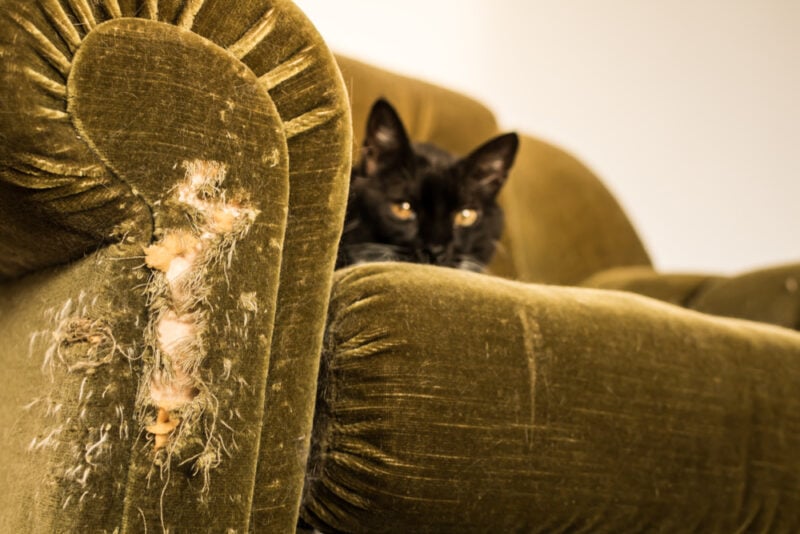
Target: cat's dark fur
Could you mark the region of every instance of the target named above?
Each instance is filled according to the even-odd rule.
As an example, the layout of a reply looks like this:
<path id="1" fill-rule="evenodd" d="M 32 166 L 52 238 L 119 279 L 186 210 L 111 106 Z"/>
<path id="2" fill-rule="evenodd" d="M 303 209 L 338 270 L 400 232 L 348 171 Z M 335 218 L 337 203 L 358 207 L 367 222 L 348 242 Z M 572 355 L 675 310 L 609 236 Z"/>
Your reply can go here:
<path id="1" fill-rule="evenodd" d="M 496 202 L 497 195 L 504 184 L 518 148 L 518 137 L 512 133 L 495 137 L 474 150 L 467 156 L 459 158 L 431 144 L 411 143 L 397 113 L 387 101 L 381 99 L 374 104 L 368 119 L 361 160 L 352 170 L 346 219 L 337 260 L 337 268 L 359 263 L 377 261 L 401 261 L 432 264 L 478 271 L 482 270 L 492 257 L 503 227 L 503 212 Z"/>

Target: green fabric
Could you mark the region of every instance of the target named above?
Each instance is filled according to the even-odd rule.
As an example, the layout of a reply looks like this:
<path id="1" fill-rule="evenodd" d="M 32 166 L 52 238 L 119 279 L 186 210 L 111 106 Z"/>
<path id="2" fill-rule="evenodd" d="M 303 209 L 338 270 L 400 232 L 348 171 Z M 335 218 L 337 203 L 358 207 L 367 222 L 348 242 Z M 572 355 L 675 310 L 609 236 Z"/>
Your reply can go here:
<path id="1" fill-rule="evenodd" d="M 684 307 L 691 307 L 693 303 L 704 290 L 718 282 L 722 277 L 698 274 L 682 274 L 660 273 L 650 267 L 639 266 L 635 267 L 619 267 L 598 272 L 581 282 L 580 286 L 589 288 L 623 290 L 640 294 Z"/>
<path id="2" fill-rule="evenodd" d="M 0 99 L 0 280 L 79 257 L 105 242 L 116 240 L 131 227 L 143 229 L 146 225 L 146 207 L 132 195 L 126 184 L 107 169 L 98 157 L 78 135 L 67 111 L 66 88 L 72 56 L 83 34 L 70 24 L 69 40 L 64 38 L 47 16 L 59 21 L 65 17 L 53 11 L 62 8 L 55 2 L 8 1 L 0 3 L 0 85 L 2 92 Z M 137 224 L 126 225 L 133 218 Z"/>
<path id="3" fill-rule="evenodd" d="M 293 532 L 296 525 L 309 446 L 322 339 L 334 264 L 344 218 L 351 160 L 352 130 L 348 100 L 338 68 L 321 38 L 302 13 L 290 1 L 280 1 L 281 16 L 271 36 L 270 45 L 257 49 L 247 57 L 251 68 L 277 60 L 304 66 L 303 70 L 272 89 L 270 95 L 287 127 L 290 168 L 290 198 L 287 229 L 283 249 L 275 331 L 267 385 L 265 414 L 251 523 L 256 532 Z"/>
<path id="4" fill-rule="evenodd" d="M 0 437 L 0 532 L 51 532 L 112 531 L 121 524 L 131 450 L 138 432 L 133 419 L 134 400 L 138 385 L 136 356 L 139 348 L 143 318 L 145 295 L 140 291 L 119 291 L 123 287 L 134 287 L 143 283 L 139 260 L 98 253 L 67 266 L 41 272 L 14 283 L 0 286 L 0 330 L 3 334 L 0 356 L 4 371 L 4 383 L 0 393 L 2 431 Z M 121 350 L 109 364 L 99 367 L 93 374 L 67 371 L 68 365 L 85 358 L 91 345 L 85 341 L 67 342 L 68 326 L 83 318 L 100 319 L 110 326 Z M 108 424 L 107 440 L 88 461 L 84 455 L 87 448 L 98 442 L 103 427 Z M 50 351 L 61 350 L 61 357 Z"/>
<path id="5" fill-rule="evenodd" d="M 418 80 L 393 73 L 337 54 L 336 60 L 341 70 L 351 99 L 352 119 L 354 126 L 354 156 L 358 156 L 362 145 L 368 114 L 375 101 L 381 97 L 388 99 L 399 113 L 411 139 L 417 142 L 432 142 L 460 154 L 466 154 L 498 132 L 496 122 L 490 110 L 480 103 L 461 94 Z"/>
<path id="6" fill-rule="evenodd" d="M 642 265 L 648 267 L 651 263 L 642 243 L 624 212 L 599 179 L 586 167 L 566 152 L 538 139 L 523 134 L 517 159 L 508 182 L 501 192 L 500 201 L 506 213 L 506 228 L 494 270 L 507 277 L 523 281 L 573 285 L 595 273 L 609 268 Z"/>
<path id="7" fill-rule="evenodd" d="M 800 330 L 800 264 L 792 264 L 758 270 L 718 281 L 700 294 L 691 304 L 691 308 L 707 313 L 770 323 L 789 328 Z"/>
<path id="8" fill-rule="evenodd" d="M 482 275 L 411 264 L 376 264 L 339 271 L 334 286 L 303 511 L 304 518 L 325 532 L 561 532 L 798 531 L 800 520 L 800 335 L 785 329 L 696 313 L 629 293 L 515 283 Z"/>
<path id="9" fill-rule="evenodd" d="M 357 135 L 374 98 L 385 95 L 396 104 L 414 137 L 463 153 L 497 132 L 496 120 L 482 104 L 456 93 L 338 57 L 344 77 L 317 32 L 290 0 L 0 0 L 0 360 L 8 378 L 0 393 L 0 532 L 294 531 L 305 477 L 305 516 L 318 526 L 354 532 L 547 529 L 601 526 L 614 531 L 694 525 L 703 530 L 798 528 L 798 337 L 789 331 L 697 314 L 628 294 L 527 285 L 449 270 L 406 265 L 359 267 L 337 275 L 318 396 L 317 382 L 336 248 L 342 223 L 353 142 L 348 84 Z M 621 209 L 598 179 L 570 155 L 539 140 L 524 136 L 519 157 L 502 199 L 509 223 L 492 272 L 523 280 L 567 284 L 593 277 L 595 284 L 643 291 L 717 313 L 797 325 L 795 267 L 701 285 L 701 278 L 654 277 L 646 252 Z M 148 253 L 176 235 L 190 235 L 215 251 L 185 290 L 194 292 L 202 359 L 195 369 L 195 409 L 173 408 L 167 448 L 154 452 L 156 403 L 148 376 L 157 363 L 160 319 L 170 312 L 169 286 Z M 249 231 L 218 237 L 196 203 L 215 203 L 253 218 Z M 219 171 L 220 182 L 206 183 L 189 206 L 185 189 L 199 168 Z M 320 402 L 308 470 L 315 400 Z"/>
<path id="10" fill-rule="evenodd" d="M 757 270 L 732 277 L 716 276 L 701 274 L 660 273 L 649 267 L 632 267 L 611 269 L 597 273 L 579 284 L 584 287 L 630 291 L 706 313 L 769 323 L 797 330 L 800 329 L 800 264 L 790 264 Z"/>
<path id="11" fill-rule="evenodd" d="M 320 346 L 334 257 L 343 215 L 351 146 L 348 107 L 338 69 L 318 35 L 301 13 L 287 0 L 265 1 L 3 0 L 0 4 L 0 275 L 0 330 L 9 341 L 0 350 L 0 362 L 19 373 L 3 393 L 5 420 L 12 423 L 2 435 L 0 531 L 42 531 L 192 531 L 261 530 L 290 533 L 295 527 L 308 446 Z M 190 170 L 199 164 L 219 164 L 224 181 L 200 192 L 199 202 L 214 199 L 245 208 L 255 221 L 247 234 L 223 243 L 225 255 L 209 262 L 193 289 L 207 314 L 201 339 L 206 353 L 198 372 L 207 402 L 194 427 L 183 421 L 174 435 L 182 447 L 166 460 L 153 451 L 153 435 L 145 431 L 149 389 L 141 375 L 151 361 L 161 303 L 141 250 L 180 230 L 207 239 L 181 196 Z M 57 358 L 52 382 L 40 369 L 57 348 L 95 357 L 111 335 L 118 351 L 75 367 Z M 74 324 L 102 327 L 105 335 L 74 339 Z M 31 417 L 23 417 L 20 406 L 34 402 L 33 392 L 65 402 L 31 404 Z M 71 261 L 55 270 L 41 268 Z M 21 473 L 32 475 L 14 486 Z"/>

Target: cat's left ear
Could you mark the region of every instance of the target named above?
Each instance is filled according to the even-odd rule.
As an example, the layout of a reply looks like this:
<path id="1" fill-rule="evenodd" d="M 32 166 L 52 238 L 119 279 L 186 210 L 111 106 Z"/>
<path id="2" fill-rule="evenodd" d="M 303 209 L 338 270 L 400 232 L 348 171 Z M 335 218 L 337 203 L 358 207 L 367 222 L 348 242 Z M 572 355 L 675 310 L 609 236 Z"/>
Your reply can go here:
<path id="1" fill-rule="evenodd" d="M 467 174 L 472 180 L 476 180 L 489 197 L 495 197 L 506 181 L 510 169 L 514 162 L 518 150 L 519 140 L 516 133 L 508 133 L 496 137 L 488 141 L 476 149 L 465 158 L 467 169 Z"/>

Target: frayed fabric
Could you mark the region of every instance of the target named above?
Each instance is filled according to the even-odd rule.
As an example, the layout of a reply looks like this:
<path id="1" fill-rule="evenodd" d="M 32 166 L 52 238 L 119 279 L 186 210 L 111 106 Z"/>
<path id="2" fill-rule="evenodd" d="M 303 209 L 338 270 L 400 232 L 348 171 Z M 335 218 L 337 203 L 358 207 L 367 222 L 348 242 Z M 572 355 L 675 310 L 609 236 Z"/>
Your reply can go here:
<path id="1" fill-rule="evenodd" d="M 208 413 L 216 421 L 217 401 L 200 369 L 207 354 L 208 317 L 211 310 L 207 298 L 211 289 L 208 268 L 221 262 L 224 270 L 230 267 L 236 242 L 246 235 L 258 214 L 258 210 L 248 206 L 245 200 L 228 198 L 222 186 L 227 170 L 224 164 L 214 161 L 195 160 L 184 162 L 186 178 L 174 188 L 172 198 L 190 221 L 189 228 L 166 228 L 158 241 L 145 248 L 145 262 L 151 273 L 147 286 L 150 320 L 146 328 L 145 337 L 151 357 L 144 361 L 144 375 L 137 404 L 141 424 L 151 436 L 155 452 L 166 451 L 167 457 L 179 453 L 184 445 L 202 435 L 203 448 L 194 461 L 195 470 L 208 476 L 208 471 L 220 463 L 224 445 L 213 424 L 209 425 L 200 421 Z"/>

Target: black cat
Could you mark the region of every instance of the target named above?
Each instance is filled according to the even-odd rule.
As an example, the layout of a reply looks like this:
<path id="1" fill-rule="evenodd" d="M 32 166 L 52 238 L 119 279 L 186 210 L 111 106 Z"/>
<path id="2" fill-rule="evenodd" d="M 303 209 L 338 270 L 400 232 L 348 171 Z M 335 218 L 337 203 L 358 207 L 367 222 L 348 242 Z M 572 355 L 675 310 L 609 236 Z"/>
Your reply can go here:
<path id="1" fill-rule="evenodd" d="M 461 159 L 431 144 L 411 143 L 396 111 L 386 100 L 380 99 L 373 106 L 369 115 L 361 160 L 352 170 L 346 218 L 337 258 L 337 268 L 359 263 L 379 261 L 399 261 L 432 264 L 476 271 L 482 271 L 493 255 L 503 227 L 503 214 L 495 199 L 504 184 L 518 148 L 518 137 L 513 132 L 493 138 Z"/>

